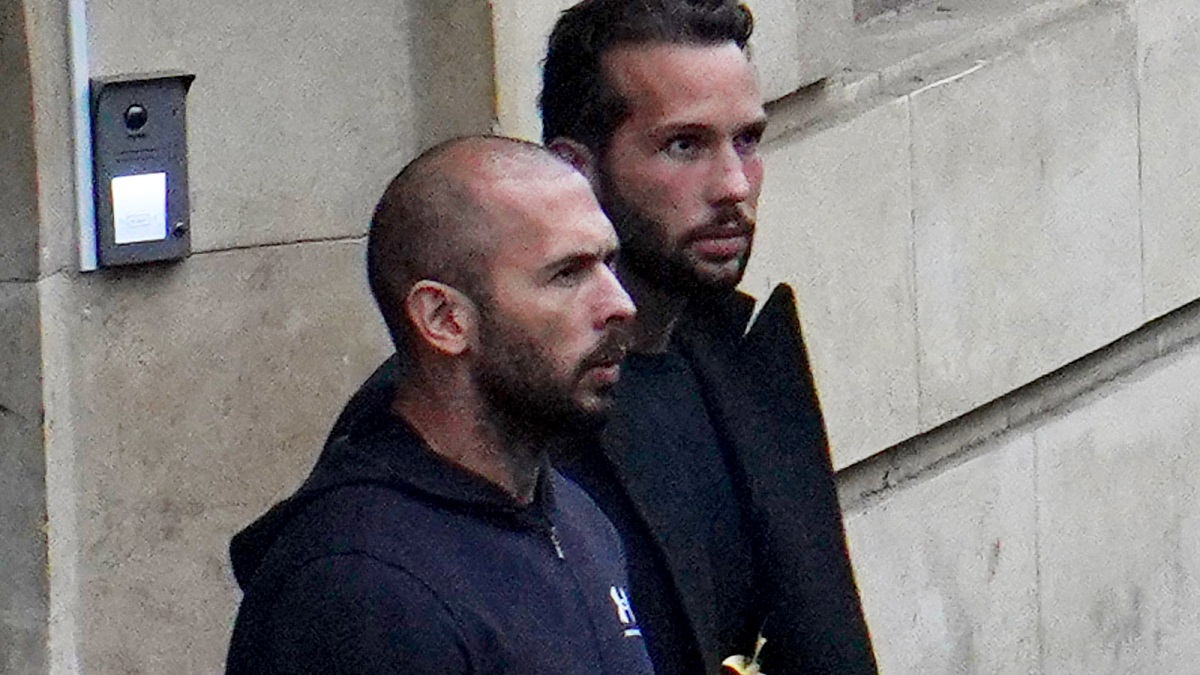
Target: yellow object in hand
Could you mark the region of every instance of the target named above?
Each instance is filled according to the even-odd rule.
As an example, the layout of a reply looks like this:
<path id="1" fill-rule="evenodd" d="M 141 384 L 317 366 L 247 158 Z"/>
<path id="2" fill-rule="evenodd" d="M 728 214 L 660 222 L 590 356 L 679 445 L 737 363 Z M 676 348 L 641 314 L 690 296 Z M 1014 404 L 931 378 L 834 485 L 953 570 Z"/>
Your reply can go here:
<path id="1" fill-rule="evenodd" d="M 748 657 L 741 655 L 735 655 L 727 658 L 722 662 L 722 666 L 732 670 L 740 675 L 767 675 L 760 670 L 759 657 L 766 640 L 766 639 L 760 636 L 757 640 L 754 653 L 752 657 Z"/>

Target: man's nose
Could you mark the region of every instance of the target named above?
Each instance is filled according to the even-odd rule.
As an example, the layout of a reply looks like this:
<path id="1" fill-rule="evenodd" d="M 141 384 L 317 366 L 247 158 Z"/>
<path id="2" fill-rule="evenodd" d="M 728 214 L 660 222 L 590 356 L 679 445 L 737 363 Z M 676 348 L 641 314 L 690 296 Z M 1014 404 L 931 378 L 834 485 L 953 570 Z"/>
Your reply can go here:
<path id="1" fill-rule="evenodd" d="M 602 272 L 603 276 L 601 294 L 600 311 L 598 315 L 597 329 L 601 329 L 613 322 L 626 322 L 632 320 L 636 314 L 636 307 L 628 293 L 621 284 L 614 271 L 605 265 Z"/>
<path id="2" fill-rule="evenodd" d="M 741 203 L 750 199 L 753 187 L 751 178 L 748 172 L 747 159 L 738 152 L 732 143 L 725 143 L 715 160 L 713 183 L 712 203 Z"/>

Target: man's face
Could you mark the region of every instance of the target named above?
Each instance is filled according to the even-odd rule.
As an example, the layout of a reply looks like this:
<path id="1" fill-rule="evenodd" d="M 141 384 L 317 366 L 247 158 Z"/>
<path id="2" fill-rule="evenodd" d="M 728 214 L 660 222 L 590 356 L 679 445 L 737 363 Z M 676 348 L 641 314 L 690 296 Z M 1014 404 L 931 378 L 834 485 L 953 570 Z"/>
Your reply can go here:
<path id="1" fill-rule="evenodd" d="M 489 261 L 490 297 L 480 304 L 482 318 L 478 353 L 474 365 L 475 378 L 492 410 L 523 424 L 532 424 L 554 432 L 593 427 L 602 422 L 612 403 L 611 395 L 626 348 L 626 325 L 636 313 L 632 302 L 616 278 L 612 268 L 617 248 L 617 237 L 581 175 L 564 172 L 550 182 L 516 178 L 496 187 L 505 206 L 497 216 L 505 222 Z"/>
<path id="2" fill-rule="evenodd" d="M 657 44 L 620 47 L 606 54 L 603 61 L 609 82 L 628 104 L 627 115 L 615 132 L 598 166 L 599 195 L 622 240 L 622 267 L 656 286 L 685 295 L 733 288 L 741 280 L 751 249 L 763 172 L 757 149 L 767 121 L 752 65 L 735 43 L 708 46 Z"/>

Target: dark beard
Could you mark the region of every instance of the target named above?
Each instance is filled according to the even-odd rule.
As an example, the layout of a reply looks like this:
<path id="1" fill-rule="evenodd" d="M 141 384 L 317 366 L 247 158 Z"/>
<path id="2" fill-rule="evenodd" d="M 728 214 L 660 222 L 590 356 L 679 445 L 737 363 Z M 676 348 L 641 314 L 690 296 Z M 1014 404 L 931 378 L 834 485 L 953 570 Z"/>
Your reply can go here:
<path id="1" fill-rule="evenodd" d="M 731 279 L 714 279 L 700 273 L 682 251 L 672 246 L 662 235 L 663 225 L 624 200 L 606 174 L 601 174 L 600 202 L 618 234 L 621 245 L 620 258 L 622 267 L 657 288 L 677 297 L 700 300 L 726 294 L 734 290 L 742 279 L 750 254 L 749 248 L 743 257 L 736 275 Z M 741 218 L 740 214 L 732 206 L 729 212 L 720 215 L 717 220 Z"/>
<path id="2" fill-rule="evenodd" d="M 607 420 L 608 406 L 592 409 L 586 408 L 575 399 L 573 392 L 583 373 L 598 363 L 614 359 L 619 361 L 624 352 L 621 336 L 611 332 L 567 379 L 556 379 L 549 359 L 537 345 L 485 318 L 484 358 L 475 365 L 474 376 L 482 396 L 487 420 L 510 439 L 533 443 L 551 449 L 567 440 L 591 436 L 599 431 Z"/>

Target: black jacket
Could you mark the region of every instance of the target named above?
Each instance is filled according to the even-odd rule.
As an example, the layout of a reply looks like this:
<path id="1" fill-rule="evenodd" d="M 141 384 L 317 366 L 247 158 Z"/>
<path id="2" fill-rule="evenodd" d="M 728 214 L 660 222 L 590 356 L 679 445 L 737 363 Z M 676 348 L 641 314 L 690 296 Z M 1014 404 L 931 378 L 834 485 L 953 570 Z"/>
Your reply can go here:
<path id="1" fill-rule="evenodd" d="M 659 488 L 675 469 L 672 458 L 640 456 L 622 442 L 629 425 L 635 423 L 639 411 L 622 408 L 618 395 L 617 408 L 596 451 L 559 466 L 586 489 L 617 526 L 627 547 L 650 545 L 654 551 L 630 551 L 661 566 L 656 575 L 668 583 L 635 589 L 634 605 L 657 610 L 655 617 L 642 612 L 642 623 L 671 633 L 665 640 L 676 654 L 665 654 L 649 645 L 659 674 L 690 675 L 699 661 L 705 671 L 715 672 L 724 656 L 750 653 L 759 627 L 768 641 L 763 654 L 763 670 L 771 675 L 866 675 L 878 672 L 849 559 L 823 423 L 791 290 L 783 285 L 776 288 L 748 331 L 754 300 L 740 293 L 691 307 L 676 330 L 675 342 L 699 378 L 705 402 L 725 452 L 724 463 L 747 521 L 746 534 L 753 552 L 753 597 L 749 616 L 727 616 L 718 611 L 717 588 L 740 579 L 715 578 L 704 558 L 718 553 L 706 547 L 708 516 L 696 498 L 705 486 L 666 492 Z M 335 424 L 333 439 L 389 401 L 395 363 L 386 361 L 364 385 Z"/>
<path id="2" fill-rule="evenodd" d="M 627 601 L 624 565 L 615 531 L 588 497 L 577 487 L 547 466 L 532 505 L 523 508 L 496 486 L 437 457 L 406 425 L 385 415 L 328 445 L 303 488 L 234 538 L 230 549 L 235 573 L 244 593 L 227 660 L 228 674 L 265 675 L 278 673 L 413 674 L 651 674 L 640 631 Z"/>

